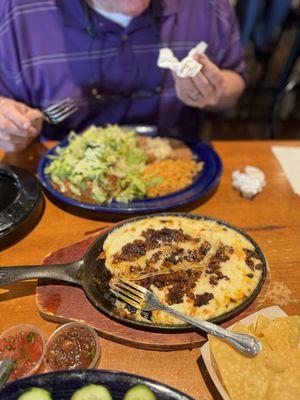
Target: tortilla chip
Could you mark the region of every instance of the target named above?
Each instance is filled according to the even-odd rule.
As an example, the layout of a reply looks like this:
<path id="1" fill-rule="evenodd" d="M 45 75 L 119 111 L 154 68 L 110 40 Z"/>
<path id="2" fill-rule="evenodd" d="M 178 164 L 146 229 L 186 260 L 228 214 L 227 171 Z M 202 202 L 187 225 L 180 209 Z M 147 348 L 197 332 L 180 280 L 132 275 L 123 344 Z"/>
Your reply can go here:
<path id="1" fill-rule="evenodd" d="M 282 350 L 272 351 L 266 352 L 264 361 L 265 365 L 268 369 L 272 370 L 275 372 L 281 372 L 285 370 L 290 367 L 291 361 L 290 357 L 287 357 L 287 355 L 285 349 L 280 349 Z"/>
<path id="2" fill-rule="evenodd" d="M 252 335 L 256 334 L 255 333 L 255 328 L 254 323 L 251 323 L 248 327 L 248 328 Z"/>
<path id="3" fill-rule="evenodd" d="M 263 364 L 263 350 L 257 357 L 251 358 L 244 355 L 229 344 L 214 337 L 209 336 L 209 341 L 211 353 L 214 362 L 218 369 L 218 373 L 231 399 L 232 400 L 258 400 L 263 399 L 267 391 L 274 373 Z M 238 327 L 233 330 L 243 333 L 250 333 L 247 327 Z"/>
<path id="4" fill-rule="evenodd" d="M 291 316 L 283 317 L 282 317 L 275 319 L 278 320 L 287 322 L 291 330 L 291 335 L 290 339 L 291 343 L 291 347 L 300 347 L 300 316 L 296 315 Z"/>
<path id="5" fill-rule="evenodd" d="M 250 358 L 244 355 L 231 345 L 223 341 L 209 335 L 209 341 L 213 365 L 223 384 L 229 395 L 231 400 L 300 400 L 300 348 L 298 347 L 300 339 L 300 316 L 282 317 L 272 320 L 260 315 L 257 319 L 255 327 L 251 323 L 248 327 L 238 322 L 231 330 L 240 333 L 246 333 L 258 338 L 262 346 L 262 350 L 256 357 Z"/>
<path id="6" fill-rule="evenodd" d="M 254 332 L 257 336 L 261 336 L 261 334 L 262 330 L 268 327 L 272 321 L 272 320 L 268 318 L 263 315 L 258 315 L 255 326 L 255 330 Z"/>
<path id="7" fill-rule="evenodd" d="M 283 348 L 287 350 L 291 348 L 291 344 L 292 331 L 289 325 L 285 320 L 275 319 L 268 327 L 263 329 L 260 333 L 268 340 L 269 344 L 273 350 L 281 349 Z"/>
<path id="8" fill-rule="evenodd" d="M 239 322 L 237 323 L 232 327 L 231 331 L 241 333 L 245 333 L 250 334 L 250 331 L 248 327 Z"/>
<path id="9" fill-rule="evenodd" d="M 282 372 L 275 375 L 271 383 L 271 385 L 264 399 L 265 400 L 300 400 L 300 368 L 295 368 L 290 368 Z"/>
<path id="10" fill-rule="evenodd" d="M 300 371 L 300 348 L 296 348 L 298 349 L 292 349 L 289 353 L 289 358 L 288 356 L 289 362 L 289 367 L 292 368 L 294 367 L 299 369 Z"/>

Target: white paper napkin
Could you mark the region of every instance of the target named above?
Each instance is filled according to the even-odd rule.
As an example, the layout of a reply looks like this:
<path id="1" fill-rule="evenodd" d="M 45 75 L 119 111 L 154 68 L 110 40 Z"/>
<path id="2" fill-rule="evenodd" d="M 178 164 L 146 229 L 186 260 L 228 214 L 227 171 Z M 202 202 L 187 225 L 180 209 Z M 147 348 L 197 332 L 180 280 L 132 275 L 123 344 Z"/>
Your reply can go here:
<path id="1" fill-rule="evenodd" d="M 275 155 L 281 166 L 294 192 L 298 195 L 300 195 L 300 147 L 272 146 L 272 151 L 274 155 Z"/>
<path id="2" fill-rule="evenodd" d="M 173 70 L 180 78 L 192 77 L 196 76 L 201 69 L 203 65 L 199 63 L 192 57 L 198 54 L 202 54 L 206 51 L 207 45 L 206 43 L 202 41 L 196 46 L 190 50 L 187 57 L 186 57 L 180 61 L 175 57 L 173 51 L 168 48 L 164 48 L 160 49 L 159 56 L 157 63 L 158 67 Z"/>
<path id="3" fill-rule="evenodd" d="M 259 169 L 255 167 L 251 166 L 246 166 L 243 173 L 237 170 L 233 171 L 232 176 L 232 184 L 234 189 L 239 190 L 243 197 L 251 199 L 263 190 L 263 188 L 266 184 L 265 174 Z"/>

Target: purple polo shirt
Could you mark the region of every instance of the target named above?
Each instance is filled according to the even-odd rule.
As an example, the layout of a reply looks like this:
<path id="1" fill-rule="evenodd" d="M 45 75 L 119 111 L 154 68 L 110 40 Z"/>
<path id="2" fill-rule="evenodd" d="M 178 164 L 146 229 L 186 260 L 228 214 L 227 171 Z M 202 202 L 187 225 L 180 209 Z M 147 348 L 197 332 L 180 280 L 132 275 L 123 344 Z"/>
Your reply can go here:
<path id="1" fill-rule="evenodd" d="M 209 44 L 207 54 L 220 68 L 233 70 L 243 76 L 245 72 L 239 33 L 233 9 L 226 0 L 152 0 L 149 8 L 142 14 L 132 19 L 130 25 L 125 29 L 100 15 L 88 7 L 85 0 L 0 0 L 0 95 L 16 99 L 36 108 L 44 108 L 57 101 L 70 97 L 77 101 L 78 111 L 60 125 L 53 127 L 45 125 L 43 135 L 52 138 L 60 138 L 72 128 L 79 132 L 91 124 L 104 125 L 108 123 L 129 124 L 147 124 L 158 125 L 161 131 L 192 138 L 195 134 L 200 113 L 198 109 L 185 106 L 176 96 L 173 79 L 169 71 L 159 69 L 156 64 L 160 47 L 169 46 L 180 60 L 185 57 L 190 49 L 203 40 Z M 104 97 L 98 100 L 92 92 L 95 88 Z"/>

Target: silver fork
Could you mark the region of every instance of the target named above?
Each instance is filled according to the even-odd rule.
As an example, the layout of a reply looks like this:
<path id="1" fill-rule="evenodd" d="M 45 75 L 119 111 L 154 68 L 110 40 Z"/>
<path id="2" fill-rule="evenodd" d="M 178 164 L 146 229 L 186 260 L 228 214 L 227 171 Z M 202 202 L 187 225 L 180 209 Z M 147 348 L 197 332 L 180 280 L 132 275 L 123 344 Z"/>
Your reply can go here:
<path id="1" fill-rule="evenodd" d="M 256 356 L 261 350 L 261 344 L 257 339 L 247 334 L 234 333 L 208 321 L 203 321 L 199 319 L 188 316 L 170 307 L 163 305 L 158 299 L 154 293 L 130 281 L 130 282 L 121 278 L 116 278 L 110 285 L 110 290 L 115 296 L 137 309 L 140 309 L 144 311 L 151 311 L 157 309 L 164 311 L 177 317 L 178 318 L 183 320 L 212 335 L 222 339 L 230 343 L 241 351 L 249 356 Z"/>
<path id="2" fill-rule="evenodd" d="M 78 109 L 75 105 L 74 101 L 69 98 L 65 99 L 52 105 L 43 110 L 42 111 L 47 122 L 53 125 L 57 124 L 61 122 L 74 113 Z"/>

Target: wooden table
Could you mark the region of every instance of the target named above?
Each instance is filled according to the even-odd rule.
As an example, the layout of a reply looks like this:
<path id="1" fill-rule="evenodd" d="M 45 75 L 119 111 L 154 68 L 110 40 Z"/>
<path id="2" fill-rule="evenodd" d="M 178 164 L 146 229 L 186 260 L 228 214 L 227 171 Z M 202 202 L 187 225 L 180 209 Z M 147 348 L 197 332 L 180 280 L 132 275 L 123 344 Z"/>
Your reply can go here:
<path id="1" fill-rule="evenodd" d="M 292 145 L 300 145 L 300 142 L 274 142 L 266 141 L 238 142 L 233 141 L 212 143 L 224 162 L 224 171 L 220 186 L 214 195 L 204 204 L 192 212 L 206 215 L 229 221 L 248 232 L 259 244 L 267 257 L 272 277 L 272 281 L 267 299 L 263 306 L 278 304 L 289 314 L 300 313 L 300 198 L 294 194 L 283 172 L 271 151 L 271 144 Z M 220 399 L 213 385 L 209 380 L 202 361 L 200 349 L 184 351 L 160 352 L 134 349 L 100 338 L 102 352 L 99 368 L 124 371 L 143 375 L 171 385 L 189 394 L 197 399 Z M 56 249 L 79 240 L 107 224 L 107 222 L 83 219 L 63 211 L 46 198 L 45 212 L 39 223 L 30 234 L 18 243 L 0 253 L 0 266 L 41 263 L 45 256 Z M 48 335 L 53 331 L 56 325 L 42 319 L 38 314 L 35 303 L 35 281 L 16 283 L 0 290 L 0 331 L 19 323 L 31 323 L 39 327 Z M 231 170 L 242 168 L 246 165 L 255 165 L 266 173 L 267 185 L 263 192 L 252 201 L 241 198 L 231 187 Z M 7 155 L 2 158 L 3 162 L 21 165 L 34 171 L 39 156 L 46 149 L 36 143 L 31 149 L 20 155 Z"/>

